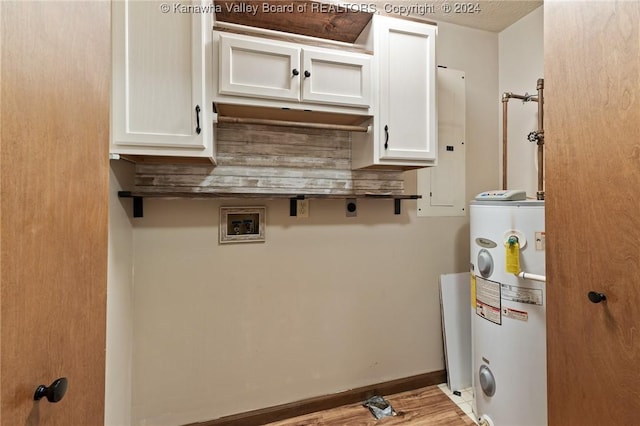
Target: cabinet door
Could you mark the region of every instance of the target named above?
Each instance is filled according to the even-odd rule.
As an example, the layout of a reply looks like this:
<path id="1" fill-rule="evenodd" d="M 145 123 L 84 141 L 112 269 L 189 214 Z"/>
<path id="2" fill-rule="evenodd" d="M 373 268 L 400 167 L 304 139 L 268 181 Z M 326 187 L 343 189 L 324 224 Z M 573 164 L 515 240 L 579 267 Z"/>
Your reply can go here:
<path id="1" fill-rule="evenodd" d="M 272 41 L 264 42 L 252 38 L 233 35 L 220 34 L 219 89 L 220 94 L 236 95 L 263 98 L 299 101 L 300 97 L 300 49 L 292 45 Z"/>
<path id="2" fill-rule="evenodd" d="M 210 15 L 200 13 L 179 13 L 173 10 L 162 11 L 167 5 L 159 1 L 137 0 L 113 1 L 113 60 L 112 133 L 111 152 L 127 154 L 146 154 L 200 156 L 212 156 L 212 143 L 211 102 L 207 101 L 206 90 L 210 77 L 210 70 L 205 70 L 205 45 L 210 33 Z M 179 7 L 192 7 L 201 1 L 182 2 Z"/>
<path id="3" fill-rule="evenodd" d="M 371 90 L 371 57 L 364 54 L 335 52 L 324 50 L 303 48 L 302 53 L 303 60 L 302 91 L 302 100 L 308 102 L 343 105 L 367 108 L 370 106 Z"/>
<path id="4" fill-rule="evenodd" d="M 381 19 L 378 34 L 380 38 L 378 63 L 379 73 L 379 123 L 378 127 L 380 159 L 405 160 L 433 160 L 437 157 L 436 136 L 436 96 L 435 75 L 436 71 L 435 52 L 435 44 L 436 28 L 431 25 L 396 19 Z"/>

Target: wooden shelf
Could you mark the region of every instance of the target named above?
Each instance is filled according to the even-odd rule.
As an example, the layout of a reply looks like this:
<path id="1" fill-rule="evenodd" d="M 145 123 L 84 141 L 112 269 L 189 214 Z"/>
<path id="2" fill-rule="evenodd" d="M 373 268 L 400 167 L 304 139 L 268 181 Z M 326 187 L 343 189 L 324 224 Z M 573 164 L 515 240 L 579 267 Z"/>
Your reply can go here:
<path id="1" fill-rule="evenodd" d="M 129 191 L 119 191 L 117 195 L 121 198 L 131 198 L 135 197 L 150 198 L 190 198 L 194 199 L 213 198 L 258 198 L 271 199 L 275 198 L 314 199 L 347 199 L 356 198 L 360 199 L 364 198 L 377 199 L 400 199 L 404 200 L 411 199 L 419 199 L 423 196 L 411 194 L 410 195 L 400 194 L 377 194 L 373 193 L 361 194 L 304 194 L 262 193 L 258 194 L 236 193 L 201 193 L 174 191 L 160 192 Z"/>
<path id="2" fill-rule="evenodd" d="M 341 6 L 335 3 L 324 3 L 316 1 L 302 0 L 294 0 L 286 2 L 279 0 L 215 0 L 216 10 L 216 22 L 223 22 L 265 29 L 349 43 L 355 43 L 359 35 L 369 23 L 374 14 L 351 7 Z"/>
<path id="3" fill-rule="evenodd" d="M 119 191 L 117 195 L 121 198 L 133 198 L 133 217 L 143 217 L 143 198 L 184 198 L 195 199 L 218 198 L 232 198 L 236 199 L 240 198 L 265 199 L 290 199 L 290 216 L 297 216 L 296 200 L 309 199 L 381 199 L 394 200 L 394 214 L 401 214 L 401 200 L 414 200 L 422 198 L 422 195 L 412 194 L 405 195 L 391 194 L 375 194 L 377 193 L 336 195 L 320 194 L 316 195 L 312 194 L 256 194 L 234 193 L 199 193 L 175 191 L 149 193 L 141 191 Z"/>

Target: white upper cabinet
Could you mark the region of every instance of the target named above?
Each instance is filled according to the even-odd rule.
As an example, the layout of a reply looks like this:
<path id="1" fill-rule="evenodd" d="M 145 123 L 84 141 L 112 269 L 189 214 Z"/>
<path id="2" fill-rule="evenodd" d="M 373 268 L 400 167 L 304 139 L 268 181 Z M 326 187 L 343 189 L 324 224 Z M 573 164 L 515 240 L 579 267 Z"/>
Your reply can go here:
<path id="1" fill-rule="evenodd" d="M 113 14 L 113 70 L 111 152 L 120 154 L 201 157 L 213 158 L 212 98 L 207 95 L 212 80 L 211 65 L 211 14 L 201 13 L 183 13 L 171 9 L 173 4 L 159 1 L 139 0 L 120 0 L 112 2 Z M 179 6 L 183 8 L 203 4 L 199 1 L 184 1 Z M 170 10 L 162 10 L 168 6 Z"/>
<path id="2" fill-rule="evenodd" d="M 377 15 L 373 19 L 374 54 L 376 83 L 375 113 L 373 121 L 374 129 L 373 134 L 354 135 L 354 154 L 352 159 L 354 168 L 382 166 L 397 166 L 411 168 L 435 165 L 437 161 L 436 69 L 435 46 L 437 26 L 417 22 Z"/>
<path id="3" fill-rule="evenodd" d="M 222 103 L 245 104 L 276 107 L 305 108 L 303 104 L 314 104 L 308 108 L 331 111 L 333 106 L 359 108 L 358 114 L 371 106 L 371 55 L 324 48 L 309 47 L 304 45 L 243 35 L 214 32 L 214 42 L 218 47 L 218 64 L 219 76 L 216 100 Z"/>
<path id="4" fill-rule="evenodd" d="M 379 119 L 381 138 L 380 159 L 414 160 L 434 160 L 436 155 L 434 142 L 436 137 L 436 83 L 435 40 L 436 30 L 434 26 L 421 24 L 410 21 L 394 20 L 389 19 L 381 21 L 379 53 Z"/>
<path id="5" fill-rule="evenodd" d="M 219 39 L 220 52 L 219 73 L 219 94 L 234 95 L 261 98 L 298 101 L 300 97 L 300 48 L 290 45 L 257 40 L 252 38 L 224 34 L 220 34 Z"/>
<path id="6" fill-rule="evenodd" d="M 304 48 L 302 52 L 303 61 L 302 100 L 306 102 L 337 104 L 368 108 L 371 103 L 371 59 L 369 55 L 340 52 L 335 52 L 310 48 Z"/>

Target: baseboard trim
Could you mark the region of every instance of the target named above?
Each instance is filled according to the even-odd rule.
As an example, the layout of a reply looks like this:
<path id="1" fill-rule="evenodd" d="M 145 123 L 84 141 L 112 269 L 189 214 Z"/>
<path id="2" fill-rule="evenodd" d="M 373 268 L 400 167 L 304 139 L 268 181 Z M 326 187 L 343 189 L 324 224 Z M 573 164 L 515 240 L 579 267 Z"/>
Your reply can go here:
<path id="1" fill-rule="evenodd" d="M 363 401 L 372 396 L 377 395 L 383 396 L 413 390 L 446 382 L 446 370 L 440 370 L 432 372 L 394 380 L 353 389 L 338 393 L 306 399 L 294 402 L 224 417 L 218 419 L 186 425 L 185 426 L 257 426 L 315 412 Z"/>

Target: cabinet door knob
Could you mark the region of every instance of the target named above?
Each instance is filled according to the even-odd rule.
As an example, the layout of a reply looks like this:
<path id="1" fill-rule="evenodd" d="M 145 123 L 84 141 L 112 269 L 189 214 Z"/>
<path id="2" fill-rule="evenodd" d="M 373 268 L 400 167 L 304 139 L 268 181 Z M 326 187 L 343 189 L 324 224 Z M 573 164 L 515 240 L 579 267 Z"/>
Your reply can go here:
<path id="1" fill-rule="evenodd" d="M 605 294 L 593 291 L 589 291 L 588 296 L 589 300 L 593 303 L 599 303 L 605 301 L 606 301 L 606 296 Z"/>
<path id="2" fill-rule="evenodd" d="M 201 133 L 201 129 L 200 125 L 199 116 L 201 110 L 198 104 L 195 108 L 196 116 L 196 134 L 200 135 L 199 134 Z"/>
<path id="3" fill-rule="evenodd" d="M 311 73 L 307 70 L 305 70 L 304 73 L 305 78 L 307 78 L 311 76 Z"/>
<path id="4" fill-rule="evenodd" d="M 34 400 L 37 401 L 44 397 L 51 403 L 56 403 L 60 401 L 64 396 L 66 392 L 68 384 L 67 378 L 63 377 L 55 380 L 50 386 L 40 385 L 36 390 L 34 396 Z"/>
<path id="5" fill-rule="evenodd" d="M 298 70 L 297 69 L 293 69 L 292 72 L 293 76 L 298 76 L 300 74 Z"/>

